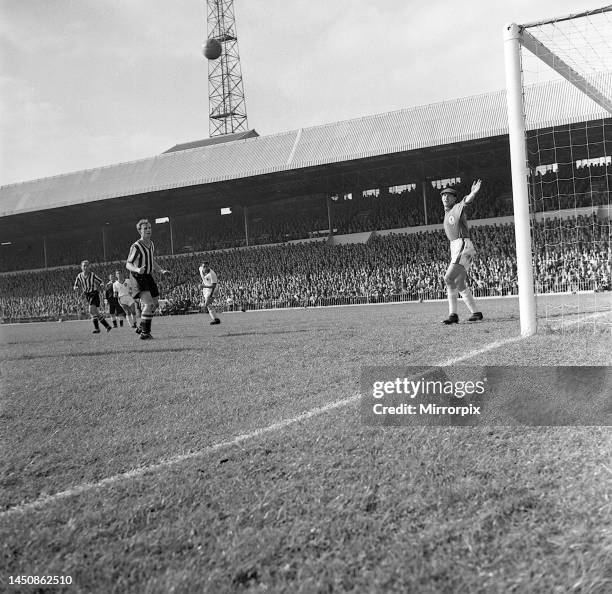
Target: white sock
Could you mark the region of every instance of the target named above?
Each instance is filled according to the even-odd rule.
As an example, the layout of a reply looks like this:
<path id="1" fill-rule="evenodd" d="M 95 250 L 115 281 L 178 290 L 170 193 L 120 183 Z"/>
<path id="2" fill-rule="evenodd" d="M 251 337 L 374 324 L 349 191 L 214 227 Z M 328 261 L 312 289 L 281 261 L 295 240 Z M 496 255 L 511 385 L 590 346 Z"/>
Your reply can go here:
<path id="1" fill-rule="evenodd" d="M 214 310 L 209 306 L 208 307 L 208 312 L 212 320 L 216 320 L 216 315 Z"/>
<path id="2" fill-rule="evenodd" d="M 477 310 L 477 308 L 475 300 L 470 289 L 466 287 L 466 289 L 460 292 L 461 295 L 466 305 L 471 313 L 475 313 Z"/>
<path id="3" fill-rule="evenodd" d="M 447 288 L 447 292 L 449 309 L 449 314 L 457 314 L 457 293 L 458 295 L 457 289 Z"/>

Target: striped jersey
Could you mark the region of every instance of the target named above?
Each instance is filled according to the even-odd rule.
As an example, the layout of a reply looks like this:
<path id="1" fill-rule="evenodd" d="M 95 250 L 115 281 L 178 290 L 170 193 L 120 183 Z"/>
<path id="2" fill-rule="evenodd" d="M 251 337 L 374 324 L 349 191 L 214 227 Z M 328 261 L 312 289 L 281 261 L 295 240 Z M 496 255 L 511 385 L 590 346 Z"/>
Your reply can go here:
<path id="1" fill-rule="evenodd" d="M 443 226 L 448 239 L 451 241 L 462 238 L 470 238 L 468 226 L 467 217 L 464 209 L 466 205 L 465 198 L 455 204 L 445 213 Z"/>
<path id="2" fill-rule="evenodd" d="M 148 246 L 140 239 L 131 245 L 127 261 L 139 268 L 145 266 L 144 274 L 153 274 L 154 243 L 151 241 Z"/>
<path id="3" fill-rule="evenodd" d="M 80 288 L 82 292 L 87 293 L 94 292 L 98 291 L 99 286 L 103 283 L 102 279 L 92 272 L 85 274 L 82 272 L 77 275 L 74 286 L 74 289 Z"/>

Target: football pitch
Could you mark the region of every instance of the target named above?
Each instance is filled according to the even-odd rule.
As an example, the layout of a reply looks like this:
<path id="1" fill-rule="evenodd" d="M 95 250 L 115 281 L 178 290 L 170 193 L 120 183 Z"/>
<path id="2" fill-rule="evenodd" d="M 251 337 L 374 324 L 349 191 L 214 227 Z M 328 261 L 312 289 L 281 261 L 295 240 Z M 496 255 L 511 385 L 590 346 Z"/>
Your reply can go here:
<path id="1" fill-rule="evenodd" d="M 482 300 L 484 322 L 445 327 L 439 321 L 447 315 L 445 302 L 286 310 L 224 314 L 220 326 L 209 326 L 208 315 L 155 318 L 152 341 L 140 341 L 129 327 L 93 336 L 90 321 L 0 326 L 2 365 L 0 492 L 0 591 L 133 592 L 542 592 L 608 592 L 612 590 L 611 465 L 612 434 L 608 427 L 371 427 L 360 416 L 360 378 L 365 366 L 609 366 L 612 349 L 608 312 L 602 323 L 573 322 L 571 306 L 550 314 L 568 324 L 527 339 L 519 338 L 518 301 L 514 299 Z M 71 585 L 37 586 L 9 585 L 16 576 L 71 576 Z M 468 317 L 460 302 L 461 321 Z"/>

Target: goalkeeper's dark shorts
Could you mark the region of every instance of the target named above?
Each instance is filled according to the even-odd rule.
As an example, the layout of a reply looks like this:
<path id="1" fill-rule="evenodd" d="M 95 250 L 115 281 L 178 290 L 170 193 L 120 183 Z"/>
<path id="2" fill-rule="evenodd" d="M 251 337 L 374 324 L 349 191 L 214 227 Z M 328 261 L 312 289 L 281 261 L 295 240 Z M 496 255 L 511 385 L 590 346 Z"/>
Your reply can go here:
<path id="1" fill-rule="evenodd" d="M 138 274 L 132 272 L 131 274 L 132 278 L 136 281 L 137 288 L 135 292 L 133 292 L 132 297 L 136 299 L 141 297 L 141 293 L 146 292 L 150 293 L 151 297 L 156 298 L 160 296 L 159 290 L 151 274 Z"/>

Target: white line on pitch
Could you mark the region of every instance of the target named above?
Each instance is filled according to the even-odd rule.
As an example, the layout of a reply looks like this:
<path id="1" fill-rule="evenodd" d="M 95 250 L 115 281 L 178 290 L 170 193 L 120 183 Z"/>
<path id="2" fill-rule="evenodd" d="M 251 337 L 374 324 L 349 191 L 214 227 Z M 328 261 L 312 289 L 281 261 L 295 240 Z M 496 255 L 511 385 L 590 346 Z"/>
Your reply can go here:
<path id="1" fill-rule="evenodd" d="M 126 472 L 111 476 L 94 483 L 85 483 L 54 494 L 40 497 L 33 501 L 14 506 L 0 513 L 0 518 L 40 508 L 46 505 L 96 489 L 113 485 L 119 482 L 161 470 L 179 463 L 208 455 L 221 449 L 235 446 L 245 441 L 254 439 L 268 433 L 277 431 L 325 413 L 331 410 L 345 406 L 355 402 L 360 398 L 360 394 L 355 394 L 349 397 L 310 410 L 294 417 L 277 422 L 265 427 L 254 430 L 248 433 L 238 435 L 230 440 L 214 444 L 196 452 L 175 456 L 152 465 L 136 468 Z M 503 340 L 494 342 L 482 348 L 444 362 L 439 366 L 450 366 L 510 343 L 519 341 L 522 337 L 513 337 Z"/>
<path id="2" fill-rule="evenodd" d="M 245 441 L 252 440 L 264 435 L 321 415 L 331 410 L 343 407 L 359 400 L 361 394 L 355 394 L 349 397 L 310 410 L 301 414 L 237 436 L 230 440 L 214 444 L 196 452 L 175 456 L 151 465 L 136 468 L 126 472 L 111 476 L 94 483 L 85 483 L 54 494 L 40 497 L 33 501 L 24 503 L 10 508 L 0 513 L 0 519 L 37 509 L 60 500 L 72 497 L 107 486 L 112 486 L 122 481 L 143 476 L 186 461 L 206 456 L 224 448 L 234 447 Z M 442 367 L 448 367 L 506 345 L 523 340 L 523 336 L 517 336 L 490 343 L 484 347 L 453 358 L 438 365 Z M 598 317 L 602 315 L 600 312 L 586 317 Z"/>

